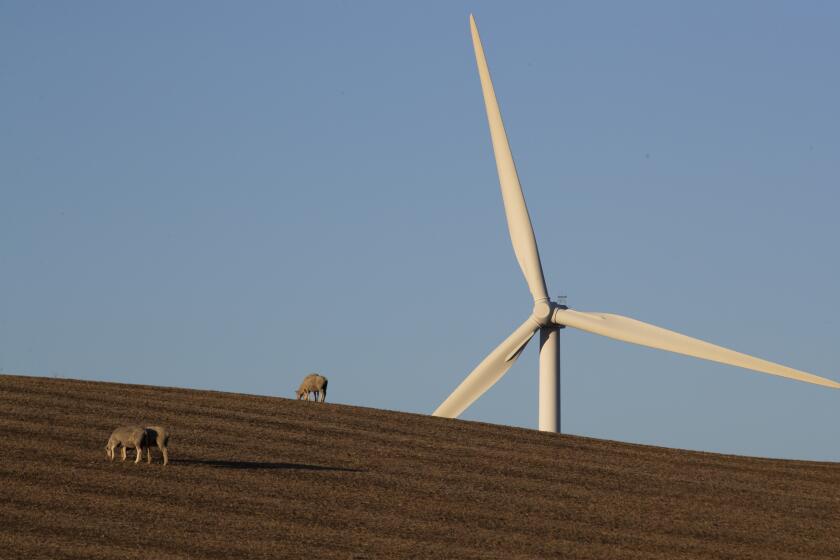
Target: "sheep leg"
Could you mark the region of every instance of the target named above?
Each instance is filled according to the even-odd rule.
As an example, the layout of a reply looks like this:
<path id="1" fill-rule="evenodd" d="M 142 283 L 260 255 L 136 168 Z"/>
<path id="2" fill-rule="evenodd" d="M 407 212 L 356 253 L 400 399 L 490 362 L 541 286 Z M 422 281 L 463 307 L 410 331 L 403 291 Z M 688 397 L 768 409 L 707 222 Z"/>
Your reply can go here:
<path id="1" fill-rule="evenodd" d="M 149 446 L 146 448 L 147 454 L 147 464 L 151 464 L 152 463 L 152 459 L 151 446 Z"/>
<path id="2" fill-rule="evenodd" d="M 135 447 L 136 453 L 135 464 L 139 464 L 141 462 L 142 456 L 142 446 L 138 445 Z"/>
<path id="3" fill-rule="evenodd" d="M 163 456 L 163 458 L 164 466 L 168 465 L 169 462 L 168 457 L 168 451 L 166 447 L 162 447 L 161 449 Z"/>
<path id="4" fill-rule="evenodd" d="M 125 461 L 127 457 L 126 454 L 126 448 L 123 444 L 121 447 L 121 458 L 123 462 Z"/>

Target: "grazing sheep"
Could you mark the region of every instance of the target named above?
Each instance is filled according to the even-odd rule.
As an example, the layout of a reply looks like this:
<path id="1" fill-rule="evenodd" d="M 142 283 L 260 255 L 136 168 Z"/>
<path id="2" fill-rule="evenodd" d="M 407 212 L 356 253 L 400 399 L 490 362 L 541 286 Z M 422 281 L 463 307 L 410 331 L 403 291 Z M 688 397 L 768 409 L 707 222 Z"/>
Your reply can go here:
<path id="1" fill-rule="evenodd" d="M 126 448 L 135 448 L 136 454 L 135 464 L 140 462 L 143 448 L 144 447 L 145 431 L 142 427 L 134 426 L 116 427 L 109 438 L 105 448 L 107 457 L 112 461 L 115 459 L 115 451 L 117 447 L 121 447 L 121 455 L 122 461 L 126 461 Z"/>
<path id="2" fill-rule="evenodd" d="M 147 461 L 150 465 L 152 462 L 151 450 L 154 445 L 161 451 L 164 465 L 168 465 L 168 445 L 170 436 L 169 432 L 166 428 L 159 426 L 147 426 L 144 431 L 144 437 L 143 444 L 147 453 Z"/>
<path id="3" fill-rule="evenodd" d="M 313 373 L 306 376 L 303 380 L 300 386 L 296 392 L 297 400 L 309 400 L 309 393 L 315 393 L 315 402 L 324 402 L 326 397 L 328 381 L 325 377 L 315 373 Z"/>

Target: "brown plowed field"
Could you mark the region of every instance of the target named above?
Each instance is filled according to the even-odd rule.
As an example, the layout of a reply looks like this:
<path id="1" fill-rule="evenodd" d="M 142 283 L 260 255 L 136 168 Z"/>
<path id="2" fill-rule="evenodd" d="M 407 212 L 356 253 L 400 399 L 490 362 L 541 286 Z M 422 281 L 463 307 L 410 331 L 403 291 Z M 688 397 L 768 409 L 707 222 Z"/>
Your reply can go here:
<path id="1" fill-rule="evenodd" d="M 248 395 L 58 379 L 0 376 L 0 426 L 3 430 L 0 469 L 0 558 L 158 559 L 307 558 L 785 558 L 840 558 L 840 464 L 759 459 L 658 448 L 356 407 Z M 162 423 L 172 429 L 171 465 L 107 462 L 103 447 L 112 428 L 127 423 Z"/>

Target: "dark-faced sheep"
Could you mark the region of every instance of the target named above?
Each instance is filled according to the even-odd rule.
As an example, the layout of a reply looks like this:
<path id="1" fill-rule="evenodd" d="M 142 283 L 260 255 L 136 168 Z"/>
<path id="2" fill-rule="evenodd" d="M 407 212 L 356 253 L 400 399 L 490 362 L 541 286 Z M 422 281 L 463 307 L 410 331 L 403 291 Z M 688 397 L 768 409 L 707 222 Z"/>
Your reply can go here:
<path id="1" fill-rule="evenodd" d="M 145 440 L 145 430 L 137 426 L 123 426 L 114 430 L 109 438 L 105 448 L 107 458 L 114 461 L 116 448 L 120 447 L 122 461 L 126 461 L 126 448 L 132 448 L 136 450 L 136 455 L 135 464 L 140 462 Z"/>
<path id="2" fill-rule="evenodd" d="M 309 401 L 309 393 L 315 393 L 315 402 L 324 402 L 326 397 L 328 381 L 326 377 L 313 373 L 306 376 L 303 380 L 300 386 L 296 392 L 297 399 Z"/>
<path id="3" fill-rule="evenodd" d="M 151 451 L 152 447 L 157 446 L 161 453 L 163 458 L 163 464 L 168 466 L 168 446 L 170 435 L 166 428 L 159 426 L 147 426 L 144 431 L 143 447 L 145 447 L 147 454 L 147 463 L 152 464 L 152 456 Z"/>

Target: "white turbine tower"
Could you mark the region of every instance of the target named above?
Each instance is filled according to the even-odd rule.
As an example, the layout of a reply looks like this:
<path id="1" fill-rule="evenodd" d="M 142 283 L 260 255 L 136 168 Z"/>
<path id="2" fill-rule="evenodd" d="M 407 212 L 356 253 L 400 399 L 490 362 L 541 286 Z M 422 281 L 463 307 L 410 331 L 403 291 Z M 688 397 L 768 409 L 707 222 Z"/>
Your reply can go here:
<path id="1" fill-rule="evenodd" d="M 514 363 L 536 331 L 540 330 L 539 430 L 557 432 L 560 423 L 559 392 L 560 367 L 559 354 L 559 329 L 568 326 L 623 341 L 834 388 L 840 388 L 840 383 L 731 350 L 633 319 L 613 314 L 576 311 L 554 302 L 548 297 L 536 241 L 510 149 L 475 21 L 471 14 L 470 21 L 472 37 L 497 167 L 506 217 L 515 255 L 524 275 L 534 300 L 533 312 L 520 326 L 479 364 L 435 411 L 433 416 L 456 418 L 503 376 Z"/>

